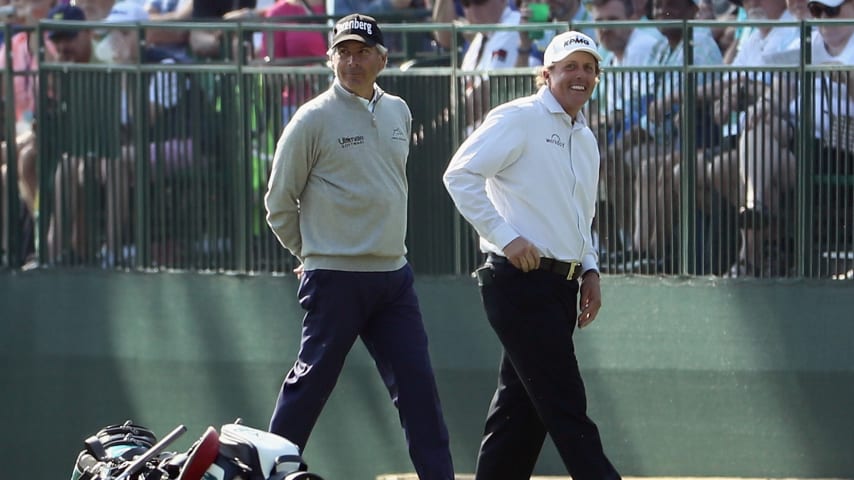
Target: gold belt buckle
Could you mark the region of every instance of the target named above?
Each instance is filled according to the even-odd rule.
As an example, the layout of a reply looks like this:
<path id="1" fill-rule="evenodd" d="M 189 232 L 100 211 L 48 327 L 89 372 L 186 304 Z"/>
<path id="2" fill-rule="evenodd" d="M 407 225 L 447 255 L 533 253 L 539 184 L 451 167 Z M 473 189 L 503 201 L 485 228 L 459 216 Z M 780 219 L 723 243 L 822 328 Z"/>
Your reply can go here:
<path id="1" fill-rule="evenodd" d="M 577 267 L 577 262 L 570 262 L 570 267 L 566 277 L 566 280 L 570 281 L 573 277 L 573 275 Z"/>

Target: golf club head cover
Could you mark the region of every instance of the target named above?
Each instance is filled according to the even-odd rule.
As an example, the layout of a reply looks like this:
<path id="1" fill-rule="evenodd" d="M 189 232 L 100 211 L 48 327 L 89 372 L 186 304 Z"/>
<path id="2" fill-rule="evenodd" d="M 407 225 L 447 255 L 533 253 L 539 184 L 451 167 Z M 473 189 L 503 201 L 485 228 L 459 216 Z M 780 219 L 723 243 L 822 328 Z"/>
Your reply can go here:
<path id="1" fill-rule="evenodd" d="M 200 439 L 191 446 L 188 457 L 179 475 L 178 480 L 200 480 L 208 469 L 214 462 L 218 455 L 220 446 L 219 435 L 213 427 L 209 426 Z"/>

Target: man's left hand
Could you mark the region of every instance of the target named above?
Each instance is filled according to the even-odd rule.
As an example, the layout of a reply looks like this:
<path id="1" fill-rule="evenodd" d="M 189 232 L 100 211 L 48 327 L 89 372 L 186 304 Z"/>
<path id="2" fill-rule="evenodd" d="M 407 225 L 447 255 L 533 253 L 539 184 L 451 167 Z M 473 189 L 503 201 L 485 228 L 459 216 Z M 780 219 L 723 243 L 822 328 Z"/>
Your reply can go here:
<path id="1" fill-rule="evenodd" d="M 583 275 L 581 280 L 580 291 L 581 294 L 579 303 L 580 313 L 577 320 L 577 326 L 582 329 L 594 321 L 602 305 L 599 274 L 594 270 L 590 270 Z"/>

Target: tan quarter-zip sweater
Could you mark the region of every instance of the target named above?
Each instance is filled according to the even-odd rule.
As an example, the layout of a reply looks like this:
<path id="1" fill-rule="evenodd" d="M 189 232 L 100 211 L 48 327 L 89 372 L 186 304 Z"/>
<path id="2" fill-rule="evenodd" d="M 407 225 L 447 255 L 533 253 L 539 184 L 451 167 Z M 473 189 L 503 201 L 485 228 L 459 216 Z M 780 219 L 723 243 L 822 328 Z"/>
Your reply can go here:
<path id="1" fill-rule="evenodd" d="M 359 97 L 347 91 L 336 81 L 329 89 L 300 108 L 284 129 L 277 146 L 265 201 L 268 223 L 282 245 L 302 261 L 305 270 L 325 269 L 347 271 L 392 271 L 406 264 L 407 185 L 406 170 L 412 119 L 408 106 L 401 98 L 384 92 L 377 86 L 374 99 L 368 107 Z"/>

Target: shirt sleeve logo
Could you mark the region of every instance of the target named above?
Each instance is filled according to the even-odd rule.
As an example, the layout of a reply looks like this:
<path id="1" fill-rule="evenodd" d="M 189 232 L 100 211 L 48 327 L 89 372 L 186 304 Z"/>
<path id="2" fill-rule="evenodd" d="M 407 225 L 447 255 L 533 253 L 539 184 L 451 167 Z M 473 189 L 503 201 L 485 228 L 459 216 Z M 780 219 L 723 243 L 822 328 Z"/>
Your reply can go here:
<path id="1" fill-rule="evenodd" d="M 561 141 L 560 136 L 557 134 L 552 134 L 550 137 L 545 139 L 546 143 L 549 143 L 557 146 L 561 148 L 565 148 L 565 142 Z"/>
<path id="2" fill-rule="evenodd" d="M 393 132 L 392 133 L 392 140 L 401 141 L 407 141 L 407 137 L 405 133 L 402 129 L 398 128 L 394 128 Z"/>

